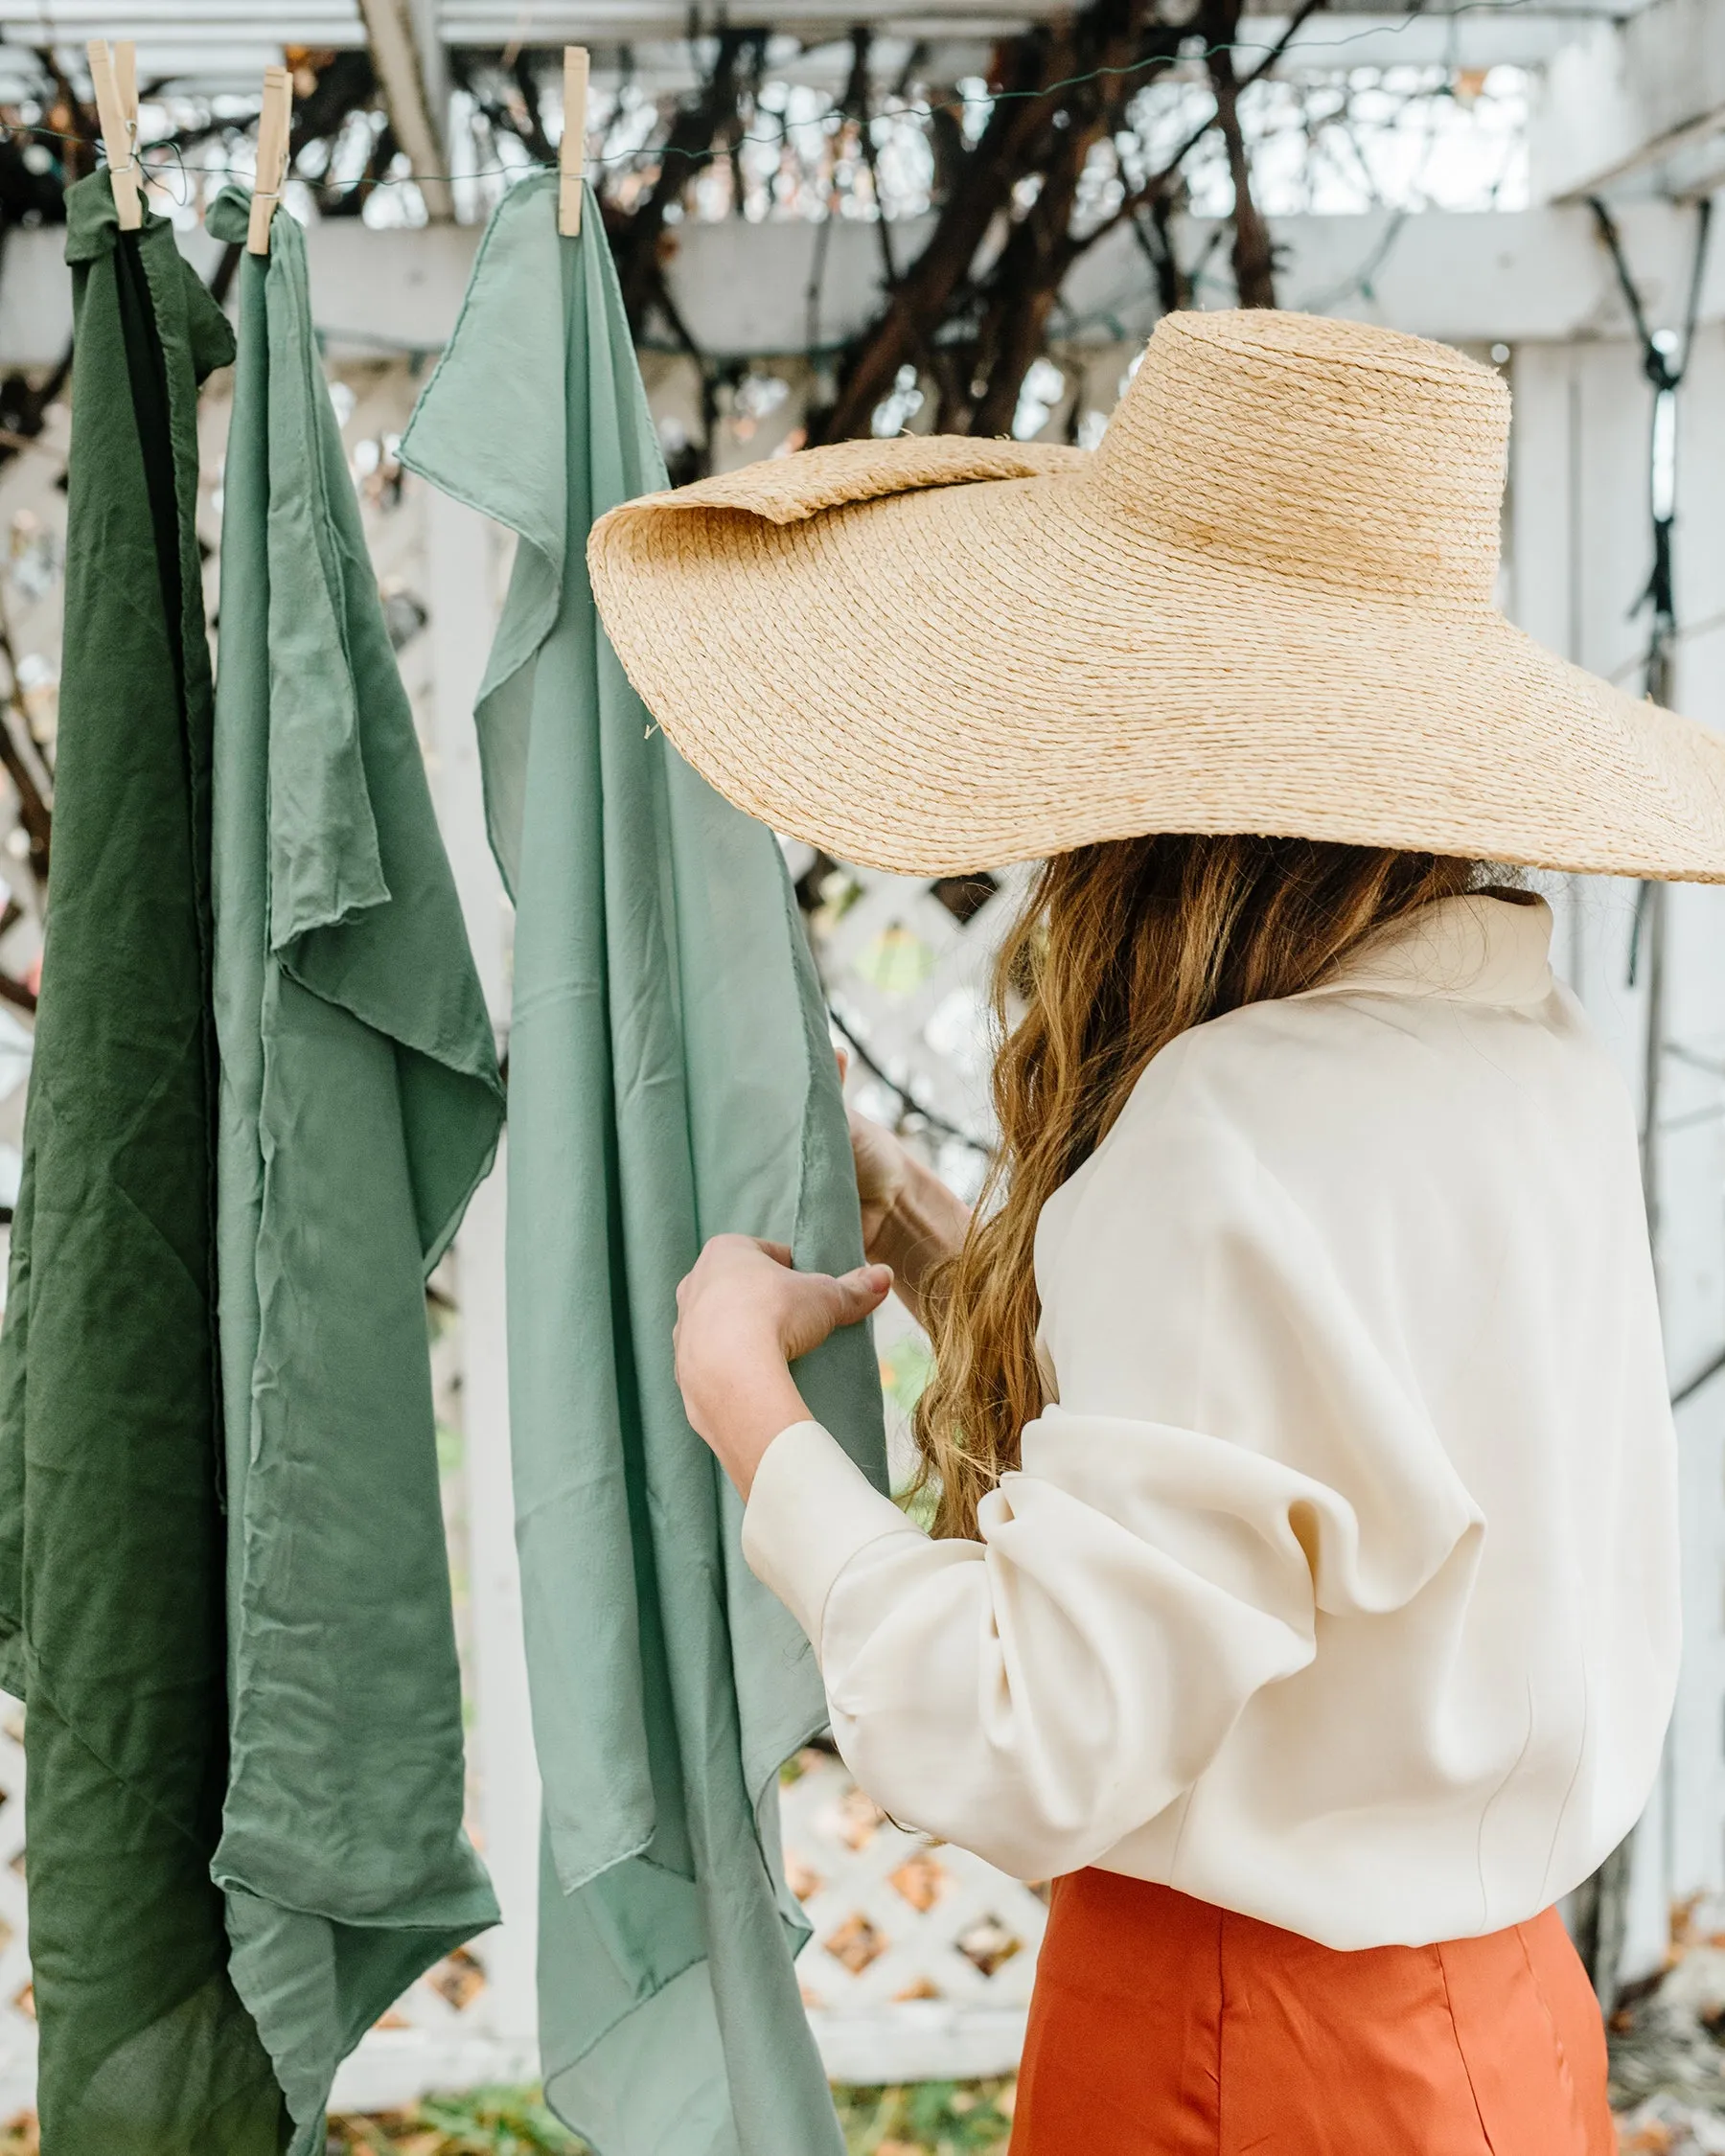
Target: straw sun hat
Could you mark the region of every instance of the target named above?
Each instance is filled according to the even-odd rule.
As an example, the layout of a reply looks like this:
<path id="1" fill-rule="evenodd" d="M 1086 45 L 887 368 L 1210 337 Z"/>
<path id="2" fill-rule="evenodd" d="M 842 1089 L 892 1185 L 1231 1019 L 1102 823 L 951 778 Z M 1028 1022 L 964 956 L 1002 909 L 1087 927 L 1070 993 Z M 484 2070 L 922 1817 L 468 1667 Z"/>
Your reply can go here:
<path id="1" fill-rule="evenodd" d="M 673 743 L 723 793 L 778 829 L 860 863 L 924 874 L 957 873 L 1150 831 L 1294 835 L 1587 871 L 1725 881 L 1725 737 L 1613 689 L 1518 632 L 1492 607 L 1510 399 L 1496 374 L 1443 345 L 1356 323 L 1266 310 L 1164 317 L 1096 450 L 957 438 L 853 442 L 764 463 L 615 509 L 593 529 L 588 557 L 604 623 L 631 678 Z"/>

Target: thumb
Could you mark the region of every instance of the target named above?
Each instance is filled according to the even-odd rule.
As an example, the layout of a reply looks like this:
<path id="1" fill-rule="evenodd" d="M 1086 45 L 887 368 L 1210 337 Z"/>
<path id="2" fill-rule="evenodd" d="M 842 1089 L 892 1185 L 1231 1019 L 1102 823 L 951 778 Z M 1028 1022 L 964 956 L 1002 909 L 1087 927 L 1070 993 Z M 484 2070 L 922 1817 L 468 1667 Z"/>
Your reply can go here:
<path id="1" fill-rule="evenodd" d="M 796 1274 L 792 1297 L 785 1307 L 780 1343 L 788 1361 L 794 1363 L 836 1331 L 859 1323 L 878 1307 L 891 1287 L 891 1269 L 882 1265 L 865 1265 L 840 1276 Z"/>
<path id="2" fill-rule="evenodd" d="M 885 1300 L 892 1286 L 893 1276 L 891 1269 L 884 1264 L 863 1265 L 833 1280 L 833 1287 L 838 1307 L 834 1322 L 839 1326 L 854 1324 L 869 1315 Z"/>

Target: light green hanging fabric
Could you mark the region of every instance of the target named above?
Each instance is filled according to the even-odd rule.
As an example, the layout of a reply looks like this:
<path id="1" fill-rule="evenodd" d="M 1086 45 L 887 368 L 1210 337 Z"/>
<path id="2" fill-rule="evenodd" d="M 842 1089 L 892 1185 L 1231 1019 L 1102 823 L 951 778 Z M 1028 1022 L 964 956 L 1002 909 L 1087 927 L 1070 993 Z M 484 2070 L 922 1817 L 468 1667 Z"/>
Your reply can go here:
<path id="1" fill-rule="evenodd" d="M 520 535 L 513 581 L 477 706 L 493 842 L 518 907 L 510 1062 L 509 1250 L 511 1418 L 528 1657 L 546 1817 L 539 1992 L 547 2095 L 604 2156 L 838 2156 L 843 2144 L 798 1995 L 792 1956 L 805 1934 L 782 1879 L 775 1801 L 780 1762 L 826 1720 L 820 1682 L 802 1634 L 742 1563 L 738 1502 L 682 1415 L 671 1362 L 676 1286 L 709 1233 L 739 1229 L 792 1243 L 800 1265 L 840 1272 L 862 1261 L 855 1178 L 821 1001 L 777 842 L 686 768 L 649 721 L 599 625 L 584 563 L 589 525 L 613 504 L 666 484 L 596 200 L 588 193 L 580 241 L 558 238 L 554 174 L 520 184 L 493 216 L 456 332 L 404 437 L 405 463 Z M 886 1482 L 879 1373 L 865 1326 L 836 1337 L 797 1370 L 809 1404 L 878 1483 Z"/>
<path id="2" fill-rule="evenodd" d="M 226 1894 L 234 1980 L 272 2057 L 295 2122 L 294 2156 L 322 2155 L 324 2107 L 336 2064 L 416 1975 L 498 1916 L 486 1874 L 464 1836 L 461 1703 L 438 1477 L 424 1284 L 493 1158 L 503 1110 L 494 1048 L 313 334 L 301 228 L 278 213 L 268 257 L 242 257 L 238 367 L 225 470 L 214 783 L 215 997 L 220 1059 L 218 1246 L 229 1517 L 230 1777 L 215 1874 Z M 218 239 L 244 241 L 249 197 L 227 189 L 208 214 Z"/>

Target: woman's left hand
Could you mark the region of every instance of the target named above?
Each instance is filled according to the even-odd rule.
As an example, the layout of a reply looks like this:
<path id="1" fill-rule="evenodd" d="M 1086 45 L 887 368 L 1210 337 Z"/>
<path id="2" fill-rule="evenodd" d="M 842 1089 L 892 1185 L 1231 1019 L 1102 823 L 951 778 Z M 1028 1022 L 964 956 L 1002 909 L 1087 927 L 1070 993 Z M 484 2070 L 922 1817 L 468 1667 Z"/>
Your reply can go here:
<path id="1" fill-rule="evenodd" d="M 788 1248 L 740 1235 L 720 1235 L 708 1241 L 693 1270 L 679 1285 L 674 1342 L 677 1376 L 690 1424 L 712 1449 L 746 1500 L 761 1457 L 778 1433 L 809 1415 L 790 1372 L 788 1365 L 819 1344 L 831 1332 L 870 1316 L 889 1293 L 893 1275 L 886 1265 L 866 1265 L 841 1276 L 795 1272 Z"/>

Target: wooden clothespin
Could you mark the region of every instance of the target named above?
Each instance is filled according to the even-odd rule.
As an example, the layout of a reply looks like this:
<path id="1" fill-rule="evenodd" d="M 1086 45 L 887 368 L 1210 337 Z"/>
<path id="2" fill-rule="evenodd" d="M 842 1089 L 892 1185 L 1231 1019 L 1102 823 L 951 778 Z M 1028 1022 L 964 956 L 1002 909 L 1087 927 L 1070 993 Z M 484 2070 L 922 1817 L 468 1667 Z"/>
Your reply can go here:
<path id="1" fill-rule="evenodd" d="M 279 203 L 287 169 L 293 96 L 292 79 L 287 67 L 274 65 L 264 71 L 259 130 L 256 172 L 247 233 L 247 250 L 256 256 L 269 253 L 271 220 Z"/>
<path id="2" fill-rule="evenodd" d="M 564 47 L 564 125 L 560 148 L 559 233 L 566 237 L 579 237 L 581 231 L 589 65 L 588 50 L 579 46 Z"/>
<path id="3" fill-rule="evenodd" d="M 142 226 L 143 210 L 137 151 L 138 111 L 135 43 L 123 39 L 111 48 L 106 40 L 90 40 L 86 49 L 97 103 L 99 120 L 119 223 L 122 230 L 136 230 Z"/>

